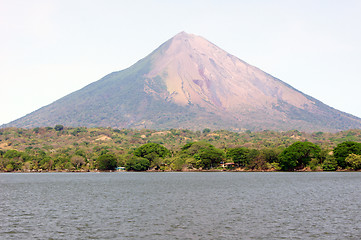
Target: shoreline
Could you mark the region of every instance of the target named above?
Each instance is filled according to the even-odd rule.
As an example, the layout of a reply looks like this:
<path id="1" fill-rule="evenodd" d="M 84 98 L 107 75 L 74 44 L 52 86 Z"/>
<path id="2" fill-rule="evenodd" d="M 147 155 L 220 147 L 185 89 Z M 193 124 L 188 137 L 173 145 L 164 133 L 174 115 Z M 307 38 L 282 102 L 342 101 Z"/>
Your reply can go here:
<path id="1" fill-rule="evenodd" d="M 69 171 L 64 170 L 58 171 L 54 170 L 30 171 L 13 171 L 9 172 L 5 171 L 0 171 L 0 173 L 30 173 L 28 174 L 35 173 L 127 173 L 127 172 L 131 173 L 140 172 L 138 173 L 144 172 L 142 173 L 150 172 L 148 173 L 180 172 L 246 172 L 244 173 L 253 172 L 286 172 L 290 173 L 292 172 L 296 173 L 305 172 L 361 172 L 361 170 L 348 170 L 344 169 L 332 171 L 314 170 L 315 171 L 309 170 L 305 170 L 305 169 L 294 171 L 288 171 L 266 170 L 247 170 L 243 169 L 237 170 L 220 170 L 214 169 L 212 170 L 197 170 L 175 171 L 166 171 L 158 170 L 136 171 L 126 171 L 124 170 L 120 171 L 114 170 L 110 170 L 104 171 L 96 170 L 80 171 L 82 170 L 73 171 L 69 170 Z"/>

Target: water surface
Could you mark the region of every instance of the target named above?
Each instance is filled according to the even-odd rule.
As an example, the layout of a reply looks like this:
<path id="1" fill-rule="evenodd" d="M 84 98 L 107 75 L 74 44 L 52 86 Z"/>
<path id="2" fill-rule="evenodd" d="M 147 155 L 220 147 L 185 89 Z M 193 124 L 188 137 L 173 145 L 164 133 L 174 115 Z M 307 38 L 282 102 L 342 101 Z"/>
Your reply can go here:
<path id="1" fill-rule="evenodd" d="M 0 239 L 361 239 L 361 172 L 353 172 L 283 173 L 279 172 L 263 173 L 220 172 L 212 173 L 201 173 L 174 172 L 170 173 L 23 173 L 0 174 Z"/>

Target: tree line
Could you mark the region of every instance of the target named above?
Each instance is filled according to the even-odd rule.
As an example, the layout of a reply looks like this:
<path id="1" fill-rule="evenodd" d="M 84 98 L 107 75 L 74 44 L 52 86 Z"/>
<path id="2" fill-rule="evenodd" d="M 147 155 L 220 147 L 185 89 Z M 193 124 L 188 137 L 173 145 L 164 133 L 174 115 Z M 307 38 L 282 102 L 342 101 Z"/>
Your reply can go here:
<path id="1" fill-rule="evenodd" d="M 330 149 L 323 149 L 317 144 L 307 141 L 296 141 L 284 149 L 276 148 L 265 148 L 257 149 L 240 146 L 228 148 L 218 148 L 206 141 L 187 142 L 176 151 L 169 149 L 160 143 L 148 142 L 136 148 L 118 152 L 103 146 L 94 147 L 92 152 L 87 152 L 81 149 L 64 149 L 55 153 L 40 149 L 28 148 L 23 151 L 14 149 L 0 150 L 0 171 L 8 172 L 19 171 L 71 171 L 114 170 L 118 167 L 123 167 L 128 171 L 138 171 L 155 170 L 162 171 L 215 170 L 283 171 L 325 171 L 348 170 L 361 170 L 361 143 L 353 141 L 345 141 Z"/>

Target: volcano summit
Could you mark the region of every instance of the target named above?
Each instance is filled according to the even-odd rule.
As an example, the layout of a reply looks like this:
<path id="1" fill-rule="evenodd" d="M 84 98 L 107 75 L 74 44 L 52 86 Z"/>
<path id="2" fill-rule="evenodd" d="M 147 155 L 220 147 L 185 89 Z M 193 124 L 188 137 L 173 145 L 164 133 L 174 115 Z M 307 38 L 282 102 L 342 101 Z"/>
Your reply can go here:
<path id="1" fill-rule="evenodd" d="M 335 131 L 361 127 L 361 119 L 332 108 L 313 98 L 293 88 L 280 80 L 245 62 L 219 48 L 202 37 L 181 32 L 163 44 L 149 55 L 125 70 L 114 72 L 95 82 L 9 124 L 4 126 L 26 127 L 49 126 L 60 124 L 68 126 L 98 126 L 122 128 L 149 128 L 154 129 L 183 128 L 198 130 L 206 128 L 236 130 L 262 130 L 266 129 L 275 130 L 285 130 L 296 129 L 304 131 Z"/>

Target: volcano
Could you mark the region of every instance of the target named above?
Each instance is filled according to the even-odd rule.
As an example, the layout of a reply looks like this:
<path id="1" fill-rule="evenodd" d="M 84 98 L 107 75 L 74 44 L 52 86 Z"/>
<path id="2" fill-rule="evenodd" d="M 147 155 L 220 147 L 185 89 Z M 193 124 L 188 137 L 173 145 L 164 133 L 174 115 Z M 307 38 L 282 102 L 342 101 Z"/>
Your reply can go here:
<path id="1" fill-rule="evenodd" d="M 125 70 L 114 72 L 91 84 L 27 115 L 4 126 L 21 127 L 28 128 L 42 126 L 52 126 L 59 124 L 70 126 L 165 129 L 176 128 L 199 130 L 206 128 L 240 131 L 245 130 L 288 130 L 295 129 L 303 131 L 337 131 L 361 127 L 361 119 L 328 106 L 314 98 L 302 93 L 284 82 L 228 53 L 200 36 L 181 32 L 163 44 L 150 54 Z"/>

